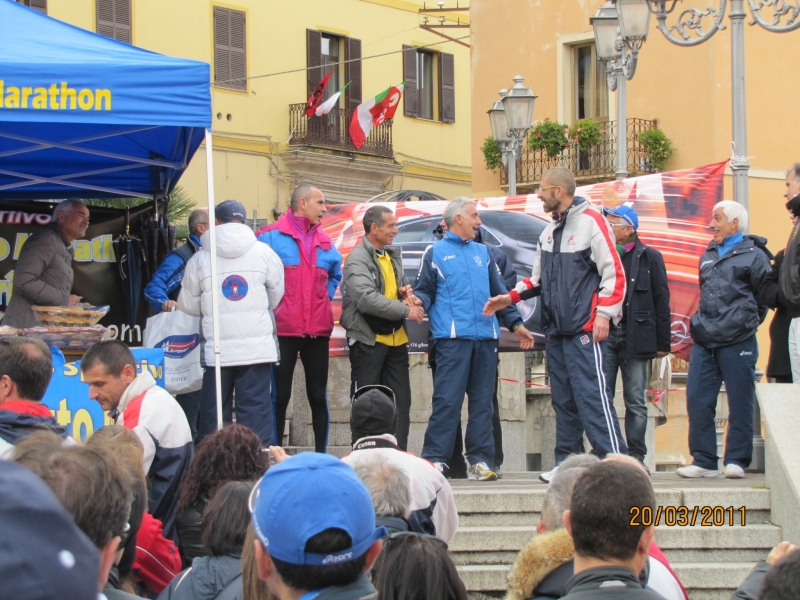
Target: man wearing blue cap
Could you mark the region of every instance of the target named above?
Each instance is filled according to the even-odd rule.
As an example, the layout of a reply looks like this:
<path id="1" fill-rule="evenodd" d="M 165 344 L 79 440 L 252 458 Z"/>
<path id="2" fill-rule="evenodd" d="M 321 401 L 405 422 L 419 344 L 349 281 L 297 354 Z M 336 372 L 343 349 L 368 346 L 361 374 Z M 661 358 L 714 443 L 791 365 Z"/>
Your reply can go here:
<path id="1" fill-rule="evenodd" d="M 284 270 L 280 258 L 268 245 L 258 243 L 253 230 L 245 224 L 246 214 L 244 206 L 236 200 L 226 200 L 215 207 L 216 255 L 219 288 L 215 291 L 211 286 L 210 229 L 201 236 L 202 247 L 187 263 L 177 307 L 188 314 L 201 317 L 205 370 L 198 421 L 198 442 L 217 428 L 214 338 L 212 312 L 212 297 L 216 295 L 219 308 L 221 386 L 224 422 L 232 422 L 231 390 L 235 391 L 237 422 L 250 428 L 258 435 L 265 447 L 275 443 L 270 386 L 273 365 L 279 358 L 273 310 L 282 299 L 284 291 Z"/>
<path id="2" fill-rule="evenodd" d="M 388 534 L 384 527 L 376 527 L 373 504 L 367 489 L 348 465 L 333 456 L 308 452 L 289 458 L 271 468 L 254 489 L 249 502 L 255 534 L 255 555 L 259 576 L 280 600 L 364 600 L 377 598 L 377 593 L 367 574 L 381 551 L 383 538 Z"/>
<path id="3" fill-rule="evenodd" d="M 622 308 L 622 316 L 619 323 L 611 326 L 607 344 L 604 366 L 607 382 L 612 392 L 616 389 L 617 371 L 621 369 L 625 407 L 625 431 L 629 454 L 643 463 L 647 450 L 645 441 L 648 411 L 645 398 L 647 378 L 647 366 L 649 359 L 665 357 L 670 352 L 670 297 L 664 260 L 660 252 L 642 243 L 637 234 L 639 223 L 638 214 L 630 206 L 622 205 L 615 208 L 604 208 L 603 213 L 611 226 L 628 284 Z"/>

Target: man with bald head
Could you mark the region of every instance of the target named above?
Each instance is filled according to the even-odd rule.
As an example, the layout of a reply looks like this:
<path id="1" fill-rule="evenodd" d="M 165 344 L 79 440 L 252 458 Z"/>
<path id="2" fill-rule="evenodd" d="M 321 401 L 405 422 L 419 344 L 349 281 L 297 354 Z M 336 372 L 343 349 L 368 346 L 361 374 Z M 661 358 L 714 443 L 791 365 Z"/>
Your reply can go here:
<path id="1" fill-rule="evenodd" d="M 274 309 L 281 359 L 274 369 L 276 396 L 275 418 L 276 440 L 279 445 L 284 433 L 286 411 L 291 395 L 294 370 L 298 353 L 304 366 L 307 396 L 311 409 L 316 451 L 325 453 L 327 446 L 329 419 L 327 400 L 328 348 L 333 326 L 333 315 L 331 301 L 342 278 L 342 257 L 319 223 L 327 211 L 323 193 L 317 188 L 304 183 L 295 189 L 290 200 L 290 209 L 274 222 L 257 232 L 258 240 L 267 244 L 278 254 L 284 266 L 285 293 L 281 302 Z"/>

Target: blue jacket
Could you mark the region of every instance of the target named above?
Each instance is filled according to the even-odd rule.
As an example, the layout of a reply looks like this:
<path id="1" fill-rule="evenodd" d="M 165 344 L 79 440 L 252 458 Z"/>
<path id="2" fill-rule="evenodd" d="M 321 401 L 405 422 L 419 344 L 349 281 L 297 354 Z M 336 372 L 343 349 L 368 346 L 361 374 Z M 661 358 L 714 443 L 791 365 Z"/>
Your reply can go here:
<path id="1" fill-rule="evenodd" d="M 501 335 L 497 317 L 483 317 L 482 312 L 485 304 L 491 297 L 507 293 L 507 289 L 486 247 L 471 240 L 466 241 L 449 231 L 442 240 L 428 247 L 423 256 L 422 265 L 414 293 L 422 302 L 428 314 L 434 339 L 453 338 L 473 340 L 499 339 Z M 497 314 L 509 329 L 523 321 L 513 305 Z"/>
<path id="2" fill-rule="evenodd" d="M 162 311 L 162 304 L 169 299 L 177 300 L 177 292 L 179 292 L 187 261 L 175 250 L 169 253 L 153 275 L 151 280 L 144 289 L 145 298 L 158 314 Z M 201 248 L 200 238 L 195 235 L 191 234 L 186 242 L 192 246 L 194 253 Z"/>

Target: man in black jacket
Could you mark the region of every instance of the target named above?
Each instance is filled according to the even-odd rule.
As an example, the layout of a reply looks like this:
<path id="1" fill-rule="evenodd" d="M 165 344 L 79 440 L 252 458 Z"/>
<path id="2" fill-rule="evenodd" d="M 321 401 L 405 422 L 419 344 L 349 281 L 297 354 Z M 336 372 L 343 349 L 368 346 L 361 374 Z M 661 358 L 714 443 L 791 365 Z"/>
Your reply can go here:
<path id="1" fill-rule="evenodd" d="M 755 368 L 758 356 L 756 332 L 768 309 L 757 300 L 757 293 L 771 267 L 765 239 L 743 234 L 747 229 L 748 213 L 741 205 L 731 201 L 722 201 L 714 207 L 709 227 L 713 232 L 714 238 L 700 258 L 699 267 L 701 297 L 697 312 L 691 317 L 692 350 L 687 381 L 687 410 L 689 418 L 689 450 L 693 457 L 693 464 L 676 470 L 677 475 L 688 478 L 719 476 L 715 421 L 715 409 L 722 382 L 726 383 L 729 417 L 724 459 L 726 478 L 742 478 L 752 459 L 753 417 L 755 397 Z"/>
<path id="2" fill-rule="evenodd" d="M 767 377 L 777 383 L 793 383 L 793 379 L 789 345 L 789 334 L 792 318 L 790 313 L 786 306 L 786 301 L 780 289 L 779 276 L 784 257 L 784 250 L 780 250 L 775 256 L 771 272 L 766 275 L 758 291 L 757 297 L 760 303 L 775 311 L 769 327 L 770 341 L 770 349 L 766 372 Z"/>
<path id="3" fill-rule="evenodd" d="M 621 369 L 625 407 L 625 431 L 629 454 L 643 463 L 647 450 L 645 441 L 648 411 L 646 403 L 647 366 L 650 359 L 664 357 L 670 352 L 670 297 L 664 260 L 660 252 L 642 243 L 637 234 L 639 223 L 637 213 L 630 207 L 623 205 L 615 208 L 604 208 L 603 212 L 611 226 L 628 284 L 619 324 L 611 326 L 606 351 L 604 366 L 607 382 L 613 393 L 616 389 L 617 371 Z"/>

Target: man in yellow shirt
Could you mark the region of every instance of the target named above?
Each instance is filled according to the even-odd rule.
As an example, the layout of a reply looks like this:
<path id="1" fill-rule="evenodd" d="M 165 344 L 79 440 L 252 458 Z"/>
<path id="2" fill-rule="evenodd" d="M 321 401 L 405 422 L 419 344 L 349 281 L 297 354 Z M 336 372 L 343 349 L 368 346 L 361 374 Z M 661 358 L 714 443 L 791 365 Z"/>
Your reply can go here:
<path id="1" fill-rule="evenodd" d="M 422 323 L 424 311 L 419 300 L 415 298 L 403 271 L 401 249 L 390 247 L 397 232 L 396 219 L 391 209 L 385 206 L 372 206 L 365 212 L 363 219 L 365 233 L 361 243 L 347 256 L 342 284 L 342 309 L 341 324 L 346 330 L 349 342 L 349 354 L 351 365 L 351 393 L 366 385 L 385 385 L 394 391 L 398 417 L 397 442 L 403 450 L 407 449 L 411 395 L 409 376 L 408 338 L 404 323 L 407 318 Z"/>

